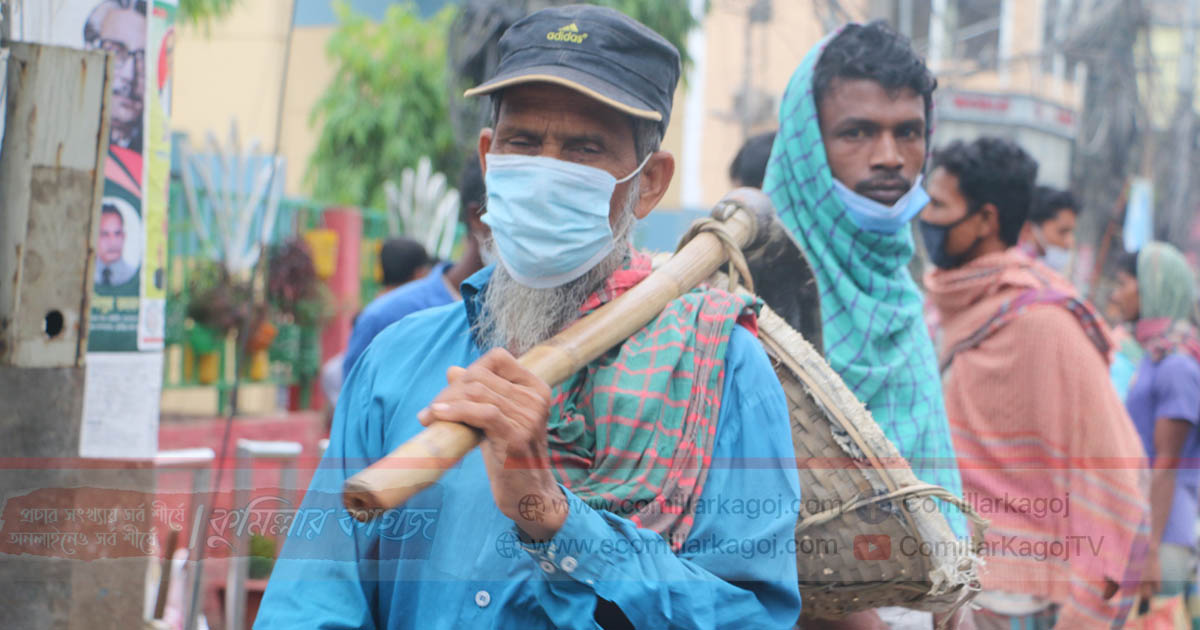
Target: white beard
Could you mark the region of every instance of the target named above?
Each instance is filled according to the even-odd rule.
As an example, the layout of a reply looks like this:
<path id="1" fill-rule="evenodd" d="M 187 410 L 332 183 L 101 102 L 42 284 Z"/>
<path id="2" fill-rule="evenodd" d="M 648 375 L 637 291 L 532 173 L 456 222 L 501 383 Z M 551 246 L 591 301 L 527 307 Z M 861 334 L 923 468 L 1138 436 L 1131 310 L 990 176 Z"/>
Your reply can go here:
<path id="1" fill-rule="evenodd" d="M 482 296 L 482 308 L 475 326 L 475 332 L 483 348 L 504 347 L 515 356 L 520 356 L 565 328 L 580 316 L 579 309 L 587 298 L 626 262 L 632 249 L 632 234 L 636 219 L 633 210 L 638 198 L 640 186 L 635 181 L 613 228 L 614 246 L 612 252 L 582 276 L 561 286 L 544 289 L 531 288 L 520 284 L 510 275 L 502 264 L 497 264 Z M 495 257 L 494 242 L 489 238 L 484 251 Z"/>

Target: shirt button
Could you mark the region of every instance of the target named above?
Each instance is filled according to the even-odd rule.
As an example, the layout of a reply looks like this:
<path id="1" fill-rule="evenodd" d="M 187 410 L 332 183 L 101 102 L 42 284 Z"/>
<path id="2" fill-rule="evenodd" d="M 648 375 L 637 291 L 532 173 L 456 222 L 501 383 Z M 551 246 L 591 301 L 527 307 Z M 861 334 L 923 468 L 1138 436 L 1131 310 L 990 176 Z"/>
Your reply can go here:
<path id="1" fill-rule="evenodd" d="M 577 560 L 571 556 L 565 556 L 562 560 L 560 564 L 561 567 L 565 572 L 570 573 L 578 566 Z"/>
<path id="2" fill-rule="evenodd" d="M 555 573 L 556 569 L 553 563 L 547 560 L 542 560 L 539 564 L 543 571 L 550 574 Z"/>
<path id="3" fill-rule="evenodd" d="M 475 595 L 475 603 L 481 608 L 487 607 L 490 603 L 490 594 L 485 590 L 479 590 Z"/>

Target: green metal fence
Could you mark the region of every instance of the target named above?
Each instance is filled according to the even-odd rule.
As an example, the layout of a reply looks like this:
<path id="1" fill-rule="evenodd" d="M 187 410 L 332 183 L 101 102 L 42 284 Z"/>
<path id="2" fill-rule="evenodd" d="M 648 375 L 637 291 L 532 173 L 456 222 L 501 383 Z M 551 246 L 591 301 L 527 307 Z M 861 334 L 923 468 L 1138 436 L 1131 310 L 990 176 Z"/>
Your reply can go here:
<path id="1" fill-rule="evenodd" d="M 172 178 L 169 194 L 166 345 L 164 373 L 164 389 L 204 386 L 216 388 L 219 414 L 228 412 L 229 394 L 233 386 L 234 344 L 231 335 L 221 339 L 208 339 L 204 345 L 196 342 L 205 336 L 187 316 L 186 309 L 192 297 L 189 292 L 190 280 L 200 267 L 212 262 L 212 253 L 206 251 L 190 217 L 182 184 L 178 178 Z M 243 380 L 265 382 L 288 390 L 289 407 L 305 409 L 310 406 L 312 392 L 317 383 L 321 359 L 320 328 L 315 326 L 299 326 L 286 321 L 272 321 L 278 332 L 267 354 L 269 365 L 264 377 L 260 368 L 257 375 L 244 374 Z M 382 211 L 366 210 L 362 212 L 364 228 L 360 262 L 360 284 L 361 298 L 364 304 L 378 294 L 380 286 L 377 276 L 378 245 L 387 235 L 386 217 Z M 268 245 L 278 245 L 322 226 L 323 205 L 301 199 L 285 198 L 281 202 Z M 206 191 L 198 191 L 197 197 L 203 203 Z M 201 345 L 212 352 L 201 353 L 196 350 Z"/>

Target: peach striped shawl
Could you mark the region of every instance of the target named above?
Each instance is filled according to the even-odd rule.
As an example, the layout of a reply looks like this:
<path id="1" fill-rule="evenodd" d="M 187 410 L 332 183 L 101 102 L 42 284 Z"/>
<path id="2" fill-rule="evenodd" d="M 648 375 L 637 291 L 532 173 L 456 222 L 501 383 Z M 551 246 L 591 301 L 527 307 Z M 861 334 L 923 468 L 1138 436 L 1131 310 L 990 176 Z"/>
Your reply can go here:
<path id="1" fill-rule="evenodd" d="M 990 325 L 990 334 L 956 353 L 943 374 L 948 415 L 967 499 L 991 522 L 982 552 L 985 562 L 982 578 L 984 588 L 1043 596 L 1060 605 L 1057 628 L 1081 629 L 1119 627 L 1128 610 L 1130 588 L 1107 600 L 1102 595 L 1105 578 L 1131 587 L 1140 570 L 1148 521 L 1146 463 L 1141 443 L 1108 377 L 1107 358 L 1098 350 L 1097 333 L 1112 347 L 1111 335 L 1103 324 L 1090 325 L 1091 337 L 1085 330 L 1086 311 L 1096 315 L 1067 282 L 1040 263 L 1011 250 L 982 257 L 958 269 L 933 271 L 926 280 L 929 298 L 941 314 L 945 348 L 952 347 Z M 1067 295 L 1073 305 L 1027 299 L 1031 291 Z M 1003 325 L 995 326 L 995 314 L 1007 311 Z"/>

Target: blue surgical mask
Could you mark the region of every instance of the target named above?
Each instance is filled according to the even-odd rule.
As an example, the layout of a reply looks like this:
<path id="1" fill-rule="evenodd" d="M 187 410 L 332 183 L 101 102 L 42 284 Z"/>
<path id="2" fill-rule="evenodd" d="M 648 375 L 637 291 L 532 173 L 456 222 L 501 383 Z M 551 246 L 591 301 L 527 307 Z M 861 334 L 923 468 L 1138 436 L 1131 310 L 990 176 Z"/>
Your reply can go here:
<path id="1" fill-rule="evenodd" d="M 560 286 L 580 277 L 604 259 L 615 247 L 609 219 L 610 203 L 616 185 L 630 180 L 639 173 L 649 159 L 649 154 L 632 174 L 619 180 L 601 169 L 546 157 L 488 153 L 486 160 L 485 184 L 487 192 L 486 212 L 481 220 L 490 227 L 500 262 L 517 282 L 527 287 L 541 289 Z"/>
<path id="2" fill-rule="evenodd" d="M 900 230 L 929 203 L 929 197 L 922 185 L 922 176 L 918 176 L 912 187 L 898 200 L 890 206 L 881 203 L 864 196 L 847 187 L 834 177 L 834 188 L 836 193 L 846 207 L 852 221 L 862 230 L 888 234 L 895 234 Z"/>
<path id="3" fill-rule="evenodd" d="M 1042 258 L 1042 262 L 1052 269 L 1060 273 L 1065 273 L 1070 264 L 1071 258 L 1071 251 L 1065 248 L 1053 245 L 1047 245 L 1045 254 Z"/>
<path id="4" fill-rule="evenodd" d="M 1035 225 L 1033 229 L 1034 237 L 1038 244 L 1044 251 L 1044 255 L 1040 257 L 1043 263 L 1052 269 L 1061 273 L 1065 271 L 1070 264 L 1071 256 L 1071 250 L 1059 246 L 1047 243 L 1044 238 L 1044 234 L 1039 226 Z"/>

